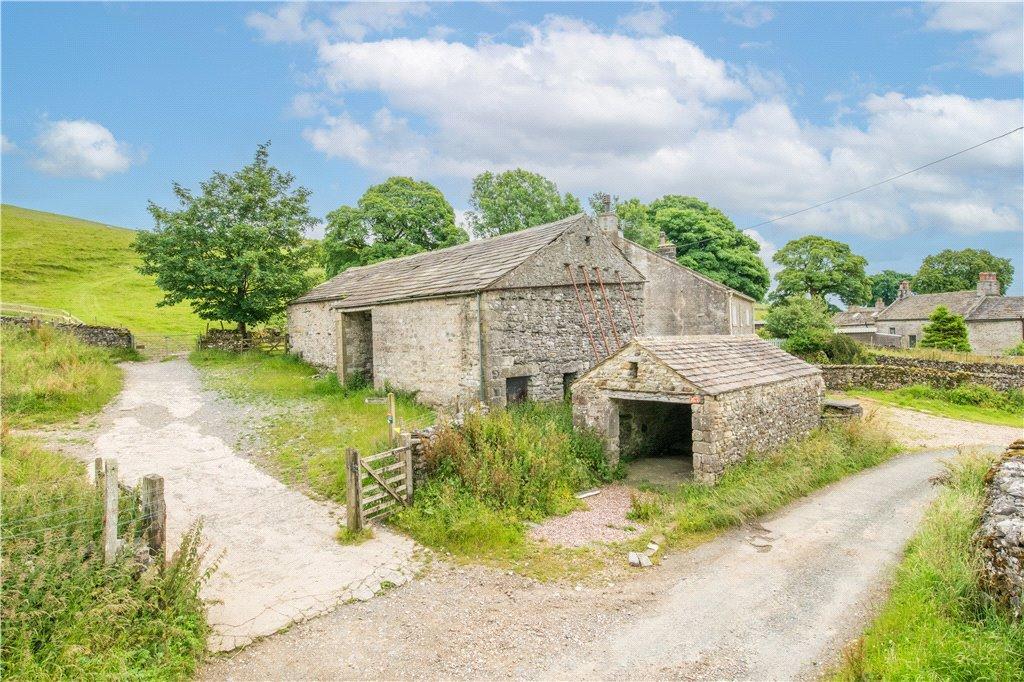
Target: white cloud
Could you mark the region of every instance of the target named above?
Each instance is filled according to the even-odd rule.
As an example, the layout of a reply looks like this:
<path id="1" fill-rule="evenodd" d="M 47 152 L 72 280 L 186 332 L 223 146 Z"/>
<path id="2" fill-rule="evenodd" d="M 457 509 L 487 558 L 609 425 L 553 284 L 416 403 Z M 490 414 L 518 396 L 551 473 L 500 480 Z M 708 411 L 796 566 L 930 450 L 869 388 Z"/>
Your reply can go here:
<path id="1" fill-rule="evenodd" d="M 436 25 L 429 28 L 427 33 L 430 38 L 444 40 L 456 33 L 456 29 L 453 28 L 446 25 Z"/>
<path id="2" fill-rule="evenodd" d="M 360 41 L 372 34 L 388 33 L 406 27 L 408 17 L 422 17 L 430 12 L 429 4 L 419 2 L 351 2 L 328 11 L 326 18 L 310 17 L 306 3 L 286 3 L 280 6 L 275 13 L 253 12 L 246 17 L 246 24 L 259 31 L 265 40 L 272 42 L 318 42 L 333 38 L 339 38 Z"/>
<path id="3" fill-rule="evenodd" d="M 911 95 L 895 92 L 871 94 L 844 103 L 857 125 L 842 121 L 824 126 L 799 120 L 784 98 L 788 89 L 781 75 L 724 63 L 679 36 L 632 36 L 606 32 L 571 19 L 548 17 L 539 25 L 525 27 L 524 41 L 503 43 L 491 38 L 472 45 L 429 38 L 323 42 L 318 49 L 320 73 L 329 96 L 371 93 L 384 105 L 365 121 L 331 106 L 304 134 L 317 150 L 375 170 L 467 179 L 482 171 L 525 166 L 555 180 L 561 188 L 586 196 L 597 189 L 648 200 L 666 193 L 695 194 L 728 211 L 771 218 L 886 178 L 1012 129 L 1022 117 L 1022 100 L 977 99 L 938 93 Z M 922 229 L 958 230 L 951 220 L 937 220 L 935 210 L 917 212 L 914 207 L 949 201 L 950 196 L 981 206 L 1003 207 L 983 222 L 992 229 L 1020 222 L 1021 146 L 1019 136 L 994 143 L 877 189 L 776 224 L 795 231 L 852 232 L 883 238 Z"/>
<path id="4" fill-rule="evenodd" d="M 0 153 L 5 153 L 3 154 L 11 153 L 17 150 L 17 145 L 11 141 L 6 135 L 0 134 Z"/>
<path id="5" fill-rule="evenodd" d="M 764 261 L 773 277 L 782 267 L 773 262 L 772 258 L 778 250 L 778 247 L 755 229 L 747 229 L 742 231 L 757 242 L 760 247 L 759 257 Z"/>
<path id="6" fill-rule="evenodd" d="M 626 31 L 640 35 L 651 36 L 662 35 L 665 26 L 671 19 L 670 13 L 663 9 L 658 3 L 643 7 L 632 13 L 617 18 L 617 25 Z"/>
<path id="7" fill-rule="evenodd" d="M 769 6 L 764 4 L 744 2 L 724 2 L 714 6 L 722 12 L 726 22 L 746 28 L 755 28 L 771 21 L 775 17 L 774 10 Z"/>
<path id="8" fill-rule="evenodd" d="M 747 41 L 740 44 L 740 48 L 744 50 L 766 50 L 773 47 L 773 42 L 769 40 L 770 41 Z"/>
<path id="9" fill-rule="evenodd" d="M 1019 3 L 1014 2 L 998 3 L 981 3 L 969 2 L 941 4 L 935 7 L 924 26 L 931 30 L 972 33 L 977 35 L 973 43 L 979 54 L 981 71 L 993 75 L 1021 73 L 1024 68 L 1024 14 Z"/>
<path id="10" fill-rule="evenodd" d="M 32 162 L 36 168 L 49 175 L 72 177 L 84 177 L 99 180 L 110 174 L 125 172 L 132 164 L 132 155 L 128 146 L 118 141 L 108 129 L 98 123 L 85 120 L 63 120 L 47 123 L 35 142 L 42 154 Z"/>
<path id="11" fill-rule="evenodd" d="M 1022 230 L 1020 217 L 1010 206 L 996 206 L 968 201 L 936 201 L 916 204 L 912 208 L 919 214 L 948 230 L 963 234 L 973 234 L 989 232 L 1009 232 Z"/>

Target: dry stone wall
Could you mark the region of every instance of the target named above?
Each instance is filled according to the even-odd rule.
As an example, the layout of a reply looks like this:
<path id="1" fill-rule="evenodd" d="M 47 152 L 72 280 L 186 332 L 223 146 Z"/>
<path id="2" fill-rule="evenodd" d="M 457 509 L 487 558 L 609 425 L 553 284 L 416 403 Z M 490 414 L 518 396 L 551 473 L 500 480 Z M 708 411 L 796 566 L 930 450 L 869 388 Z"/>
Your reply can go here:
<path id="1" fill-rule="evenodd" d="M 994 389 L 1004 391 L 1013 388 L 1024 389 L 1024 365 L 1001 363 L 967 363 L 877 355 L 875 365 L 820 365 L 826 385 L 829 390 L 842 390 L 859 387 L 875 390 L 894 390 L 916 384 L 924 384 L 939 388 L 953 388 L 965 383 L 974 383 L 989 386 Z"/>
<path id="2" fill-rule="evenodd" d="M 988 385 L 998 390 L 1007 390 L 1011 388 L 1024 388 L 1024 365 L 1004 361 L 994 362 L 962 362 L 887 355 L 876 355 L 875 360 L 878 365 L 927 369 L 951 373 L 966 373 L 972 377 L 971 382 Z"/>
<path id="3" fill-rule="evenodd" d="M 82 342 L 90 345 L 111 348 L 134 348 L 134 337 L 129 329 L 103 326 L 78 324 L 41 322 L 41 323 L 72 334 Z M 19 317 L 4 316 L 0 319 L 0 323 L 28 328 L 32 326 L 32 319 Z"/>
<path id="4" fill-rule="evenodd" d="M 983 556 L 982 585 L 993 598 L 1008 609 L 1017 620 L 1024 616 L 1024 440 L 1018 440 L 1011 445 L 1002 459 L 992 469 L 988 475 L 986 506 L 976 538 Z"/>

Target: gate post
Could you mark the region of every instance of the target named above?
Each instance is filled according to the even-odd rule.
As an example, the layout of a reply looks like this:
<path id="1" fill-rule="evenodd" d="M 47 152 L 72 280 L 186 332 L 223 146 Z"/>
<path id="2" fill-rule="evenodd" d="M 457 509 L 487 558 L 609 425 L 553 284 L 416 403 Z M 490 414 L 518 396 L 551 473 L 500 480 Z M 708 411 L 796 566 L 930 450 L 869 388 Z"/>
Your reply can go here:
<path id="1" fill-rule="evenodd" d="M 117 459 L 105 459 L 104 476 L 104 501 L 103 532 L 104 564 L 109 565 L 114 563 L 118 548 L 118 523 L 119 501 L 118 468 Z"/>
<path id="2" fill-rule="evenodd" d="M 141 498 L 146 540 L 152 557 L 159 557 L 161 567 L 165 565 L 166 519 L 166 507 L 164 495 L 164 480 L 162 476 L 150 474 L 142 478 Z"/>
<path id="3" fill-rule="evenodd" d="M 351 447 L 346 449 L 347 489 L 347 527 L 350 532 L 357 533 L 362 530 L 361 489 L 361 475 L 358 451 Z"/>
<path id="4" fill-rule="evenodd" d="M 407 504 L 411 505 L 413 500 L 414 480 L 414 474 L 412 452 L 412 445 L 410 441 L 403 450 L 403 455 L 405 467 L 406 489 L 406 498 Z"/>

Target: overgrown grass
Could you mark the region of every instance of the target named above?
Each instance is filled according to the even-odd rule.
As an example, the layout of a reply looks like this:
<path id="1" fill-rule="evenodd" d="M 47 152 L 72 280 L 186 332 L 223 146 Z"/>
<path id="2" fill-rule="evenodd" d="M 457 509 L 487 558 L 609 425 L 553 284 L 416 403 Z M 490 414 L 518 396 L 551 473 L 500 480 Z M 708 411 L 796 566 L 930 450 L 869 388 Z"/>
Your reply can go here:
<path id="1" fill-rule="evenodd" d="M 613 474 L 605 461 L 601 440 L 592 434 L 572 430 L 571 409 L 567 404 L 527 404 L 506 410 L 495 410 L 486 415 L 470 414 L 461 429 L 445 428 L 427 453 L 429 482 L 417 491 L 414 505 L 394 517 L 394 523 L 425 545 L 450 552 L 457 557 L 512 563 L 535 574 L 545 562 L 537 545 L 527 540 L 525 523 L 568 512 L 579 505 L 574 493 L 598 482 L 610 480 Z M 560 560 L 587 563 L 586 552 L 564 551 Z"/>
<path id="2" fill-rule="evenodd" d="M 346 494 L 345 450 L 351 446 L 366 455 L 388 448 L 387 406 L 378 402 L 365 402 L 381 398 L 384 393 L 362 385 L 341 385 L 333 373 L 322 374 L 315 368 L 292 356 L 252 352 L 240 354 L 214 350 L 194 351 L 189 358 L 201 371 L 207 384 L 242 402 L 265 402 L 272 416 L 263 431 L 266 441 L 263 460 L 284 481 L 300 485 L 325 498 L 344 503 Z M 397 422 L 402 426 L 424 426 L 433 422 L 433 414 L 430 409 L 415 402 L 414 396 L 396 393 Z"/>
<path id="3" fill-rule="evenodd" d="M 36 331 L 5 325 L 0 330 L 0 352 L 3 356 L 0 371 L 4 417 L 12 426 L 29 426 L 54 423 L 99 411 L 122 387 L 122 373 L 113 360 L 126 357 L 125 353 L 84 345 L 71 335 L 43 325 Z"/>
<path id="4" fill-rule="evenodd" d="M 0 209 L 3 237 L 2 281 L 4 301 L 64 309 L 88 323 L 127 327 L 142 334 L 196 334 L 206 326 L 186 304 L 156 308 L 162 296 L 152 277 L 141 275 L 135 269 L 141 260 L 130 247 L 136 236 L 136 231 L 4 204 Z"/>
<path id="5" fill-rule="evenodd" d="M 984 502 L 984 476 L 993 459 L 987 455 L 967 454 L 947 465 L 948 476 L 941 494 L 926 514 L 897 571 L 889 601 L 858 644 L 847 651 L 845 664 L 835 677 L 840 680 L 909 679 L 951 680 L 1024 680 L 1024 623 L 1014 623 L 980 590 L 978 580 L 981 560 L 972 537 L 978 526 Z"/>
<path id="6" fill-rule="evenodd" d="M 968 353 L 961 353 L 939 349 L 919 347 L 912 348 L 902 348 L 872 347 L 869 352 L 876 355 L 885 355 L 927 360 L 948 361 L 966 363 L 1013 364 L 1024 364 L 1024 357 L 1017 357 L 1010 355 L 997 356 L 979 355 Z"/>
<path id="7" fill-rule="evenodd" d="M 925 385 L 915 385 L 891 391 L 882 391 L 862 389 L 852 389 L 847 392 L 853 396 L 864 397 L 888 404 L 955 419 L 1024 428 L 1024 392 L 1018 390 L 998 391 L 986 386 L 974 384 L 966 384 L 952 389 L 935 388 Z"/>
<path id="8" fill-rule="evenodd" d="M 112 566 L 105 566 L 100 546 L 102 507 L 95 488 L 86 483 L 83 464 L 42 448 L 33 439 L 10 435 L 7 423 L 0 434 L 2 558 L 0 677 L 15 679 L 181 679 L 192 675 L 204 651 L 207 628 L 203 606 L 197 595 L 200 582 L 197 528 L 187 536 L 176 559 L 163 572 L 154 568 L 144 572 L 127 551 Z M 119 390 L 121 376 L 111 353 L 80 344 L 72 337 L 44 328 L 36 332 L 3 328 L 3 418 L 20 425 L 56 422 L 100 409 Z M 137 498 L 127 493 L 122 496 L 120 535 L 130 548 L 139 533 Z"/>
<path id="9" fill-rule="evenodd" d="M 866 420 L 821 427 L 803 439 L 796 440 L 765 456 L 752 456 L 737 465 L 727 468 L 715 486 L 706 486 L 695 482 L 685 483 L 667 496 L 666 512 L 660 521 L 670 544 L 690 545 L 720 531 L 772 512 L 801 497 L 849 475 L 884 462 L 899 451 L 899 447 L 886 431 L 872 421 Z"/>

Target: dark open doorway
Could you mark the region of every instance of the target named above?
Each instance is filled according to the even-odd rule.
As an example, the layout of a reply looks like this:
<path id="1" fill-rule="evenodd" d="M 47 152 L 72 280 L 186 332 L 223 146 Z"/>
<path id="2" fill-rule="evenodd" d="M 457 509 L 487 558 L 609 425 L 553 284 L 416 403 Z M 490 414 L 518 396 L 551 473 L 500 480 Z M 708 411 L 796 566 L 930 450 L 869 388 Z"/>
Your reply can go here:
<path id="1" fill-rule="evenodd" d="M 620 459 L 628 465 L 627 481 L 634 483 L 646 483 L 657 486 L 672 486 L 692 477 L 693 472 L 692 429 L 692 408 L 691 404 L 649 401 L 622 400 L 619 404 L 619 439 Z"/>

